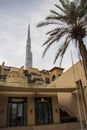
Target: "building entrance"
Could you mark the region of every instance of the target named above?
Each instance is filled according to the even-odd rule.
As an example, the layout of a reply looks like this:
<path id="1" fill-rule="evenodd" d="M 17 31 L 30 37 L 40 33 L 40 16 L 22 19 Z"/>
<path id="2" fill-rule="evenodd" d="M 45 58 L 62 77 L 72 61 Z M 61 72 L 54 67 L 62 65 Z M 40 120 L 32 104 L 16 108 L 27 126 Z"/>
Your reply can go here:
<path id="1" fill-rule="evenodd" d="M 27 108 L 26 110 L 26 105 L 27 101 L 26 103 L 26 98 L 9 98 L 8 107 L 8 111 L 7 122 L 7 126 L 17 126 L 26 125 L 26 121 L 27 123 L 26 118 L 26 116 L 27 112 L 26 114 Z"/>
<path id="2" fill-rule="evenodd" d="M 35 120 L 36 124 L 49 124 L 53 123 L 53 119 L 52 110 L 52 102 L 50 97 L 45 97 L 41 98 L 43 97 L 39 98 L 41 97 L 36 97 L 35 100 Z"/>

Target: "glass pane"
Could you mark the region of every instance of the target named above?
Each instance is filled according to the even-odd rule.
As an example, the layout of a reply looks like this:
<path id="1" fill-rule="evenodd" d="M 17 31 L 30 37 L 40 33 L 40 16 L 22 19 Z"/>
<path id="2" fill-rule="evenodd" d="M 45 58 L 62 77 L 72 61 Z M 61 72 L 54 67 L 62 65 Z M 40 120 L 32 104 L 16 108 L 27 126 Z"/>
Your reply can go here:
<path id="1" fill-rule="evenodd" d="M 19 125 L 22 125 L 23 123 L 23 105 L 24 104 L 20 103 L 18 105 L 18 116 L 17 114 L 18 118 L 17 124 Z"/>
<path id="2" fill-rule="evenodd" d="M 43 115 L 42 108 L 42 104 L 40 103 L 38 103 L 38 123 L 41 124 L 43 123 Z"/>
<path id="3" fill-rule="evenodd" d="M 8 109 L 7 122 L 7 126 L 11 125 L 10 124 L 11 112 L 11 103 L 8 104 Z"/>
<path id="4" fill-rule="evenodd" d="M 24 106 L 24 125 L 27 125 L 27 103 L 25 101 Z"/>
<path id="5" fill-rule="evenodd" d="M 11 121 L 11 125 L 14 125 L 15 126 L 17 122 L 17 104 L 13 103 L 12 106 L 12 110 Z"/>
<path id="6" fill-rule="evenodd" d="M 47 103 L 43 103 L 43 109 L 44 119 L 44 123 L 49 123 L 48 116 L 48 107 Z"/>
<path id="7" fill-rule="evenodd" d="M 52 123 L 53 122 L 52 109 L 52 104 L 50 99 L 48 105 L 49 117 L 49 123 Z"/>
<path id="8" fill-rule="evenodd" d="M 38 104 L 39 103 L 35 102 L 35 119 L 36 125 L 38 122 Z"/>

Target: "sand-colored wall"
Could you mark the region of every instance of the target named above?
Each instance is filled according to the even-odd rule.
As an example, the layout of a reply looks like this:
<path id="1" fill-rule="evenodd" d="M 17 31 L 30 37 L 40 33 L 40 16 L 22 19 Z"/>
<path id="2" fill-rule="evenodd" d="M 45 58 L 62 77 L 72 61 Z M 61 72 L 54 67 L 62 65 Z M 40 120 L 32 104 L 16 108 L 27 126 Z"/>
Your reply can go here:
<path id="1" fill-rule="evenodd" d="M 64 109 L 66 111 L 67 111 L 68 114 L 72 116 L 75 116 L 78 120 L 79 121 L 80 121 L 80 117 L 83 122 L 85 120 L 83 112 L 83 110 L 81 102 L 81 98 L 79 96 L 79 102 L 77 99 L 76 94 L 68 93 L 59 93 L 58 95 L 59 105 L 60 105 L 64 106 L 61 108 Z"/>
<path id="2" fill-rule="evenodd" d="M 29 67 L 28 69 L 28 73 L 32 73 L 33 72 L 34 73 L 39 74 L 39 70 L 36 68 Z"/>
<path id="3" fill-rule="evenodd" d="M 61 69 L 53 69 L 51 72 L 51 77 L 55 76 L 55 78 L 59 78 L 57 77 L 63 73 L 63 70 Z"/>
<path id="4" fill-rule="evenodd" d="M 27 124 L 30 125 L 34 125 L 35 123 L 35 117 L 34 104 L 34 96 L 30 95 L 29 97 L 28 95 L 27 104 Z"/>
<path id="5" fill-rule="evenodd" d="M 81 79 L 83 86 L 87 86 L 87 81 L 85 76 L 83 67 L 81 63 L 79 62 L 78 61 L 75 65 L 62 74 L 62 75 L 49 85 L 49 87 L 55 84 L 56 87 L 59 88 L 65 88 L 65 90 L 68 86 L 68 88 L 72 87 L 70 88 L 75 87 L 76 89 L 76 85 L 75 82 Z M 79 114 L 79 108 L 77 106 L 77 100 L 76 93 L 72 94 L 73 93 L 60 93 L 59 91 L 58 95 L 58 99 L 60 104 L 64 105 L 68 110 L 75 114 L 78 119 L 79 120 L 80 120 L 79 117 L 80 119 Z M 84 114 L 81 102 L 81 95 L 79 95 L 79 105 L 81 113 L 81 117 L 84 122 L 85 118 L 84 120 Z M 84 91 L 85 95 L 86 103 L 87 104 L 87 87 L 84 87 Z M 85 106 L 87 109 L 87 105 Z"/>
<path id="6" fill-rule="evenodd" d="M 60 117 L 59 110 L 58 97 L 57 96 L 53 96 L 52 99 L 52 104 L 53 116 L 53 123 L 60 123 Z"/>
<path id="7" fill-rule="evenodd" d="M 84 70 L 82 64 L 79 62 L 78 61 L 75 65 L 66 71 L 59 77 L 53 82 L 52 81 L 51 85 L 54 84 L 57 86 L 55 87 L 64 87 L 62 88 L 66 87 L 64 88 L 69 87 L 69 88 L 72 87 L 76 87 L 76 86 L 75 82 L 79 80 L 80 79 L 81 79 L 83 86 L 87 86 L 87 81 L 85 77 Z"/>
<path id="8" fill-rule="evenodd" d="M 51 97 L 52 99 L 52 104 L 53 118 L 53 123 L 59 123 L 60 122 L 59 111 L 58 104 L 58 100 L 57 95 L 48 95 L 50 96 L 46 95 L 40 95 L 36 94 L 34 95 L 24 96 L 27 97 L 27 125 L 35 125 L 35 113 L 34 98 L 37 97 Z M 6 95 L 8 96 L 2 95 L 0 95 L 0 127 L 6 127 L 7 116 L 8 104 L 8 97 L 12 97 L 13 96 L 11 95 Z M 25 97 L 21 95 L 22 96 L 20 96 L 17 94 L 18 95 L 14 95 L 13 97 L 17 97 L 15 96 L 20 97 Z"/>
<path id="9" fill-rule="evenodd" d="M 87 105 L 87 88 L 86 86 L 85 91 L 86 103 Z"/>
<path id="10" fill-rule="evenodd" d="M 6 83 L 24 83 L 22 84 L 27 85 L 27 78 L 25 77 L 19 77 L 15 76 L 11 76 L 6 78 Z"/>
<path id="11" fill-rule="evenodd" d="M 0 127 L 5 127 L 6 125 L 7 114 L 7 110 L 8 98 L 5 96 L 0 95 Z"/>

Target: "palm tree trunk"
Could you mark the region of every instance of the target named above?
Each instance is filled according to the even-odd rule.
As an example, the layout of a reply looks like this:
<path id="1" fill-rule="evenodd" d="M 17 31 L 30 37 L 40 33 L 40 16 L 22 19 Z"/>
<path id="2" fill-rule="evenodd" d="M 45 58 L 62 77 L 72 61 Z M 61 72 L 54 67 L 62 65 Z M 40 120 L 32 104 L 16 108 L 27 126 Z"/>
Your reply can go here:
<path id="1" fill-rule="evenodd" d="M 79 44 L 79 49 L 82 57 L 83 65 L 85 73 L 86 79 L 87 81 L 87 52 L 86 47 L 83 43 L 82 37 L 81 39 L 80 37 L 78 38 Z"/>
<path id="2" fill-rule="evenodd" d="M 87 84 L 87 52 L 86 47 L 83 42 L 82 38 L 79 37 L 78 39 L 79 43 L 79 48 L 82 58 L 84 71 L 85 72 L 86 82 Z M 81 90 L 83 98 L 84 106 L 86 117 L 86 124 L 87 122 L 87 109 L 86 98 L 85 94 L 86 96 L 85 91 L 83 86 L 81 89 Z"/>

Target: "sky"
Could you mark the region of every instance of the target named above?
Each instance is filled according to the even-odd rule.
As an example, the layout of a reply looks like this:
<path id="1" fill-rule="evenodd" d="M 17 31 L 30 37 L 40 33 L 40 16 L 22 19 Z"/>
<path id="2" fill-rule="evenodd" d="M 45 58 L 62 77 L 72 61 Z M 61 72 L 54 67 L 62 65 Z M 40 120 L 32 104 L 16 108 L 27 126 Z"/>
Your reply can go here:
<path id="1" fill-rule="evenodd" d="M 25 66 L 26 44 L 27 39 L 28 25 L 30 25 L 31 46 L 31 50 L 33 54 L 33 67 L 37 68 L 40 70 L 45 69 L 49 70 L 53 67 L 55 66 L 59 67 L 59 59 L 54 65 L 53 63 L 56 52 L 57 47 L 58 49 L 58 45 L 57 43 L 49 49 L 46 54 L 44 58 L 42 58 L 42 55 L 44 48 L 42 45 L 46 39 L 45 33 L 47 32 L 47 28 L 45 27 L 37 28 L 36 25 L 40 22 L 44 20 L 46 16 L 48 16 L 50 13 L 50 9 L 54 9 L 55 8 L 54 6 L 55 2 L 57 5 L 59 2 L 59 0 L 0 0 L 0 64 L 2 64 L 2 62 L 5 62 L 5 65 L 8 66 L 13 66 L 18 67 Z M 73 59 L 73 60 L 75 64 L 78 60 L 78 56 L 77 51 L 73 45 L 74 44 L 71 44 L 68 49 L 63 59 L 62 66 L 60 66 L 66 70 L 70 67 L 72 66 L 71 54 L 70 51 L 72 51 Z"/>

